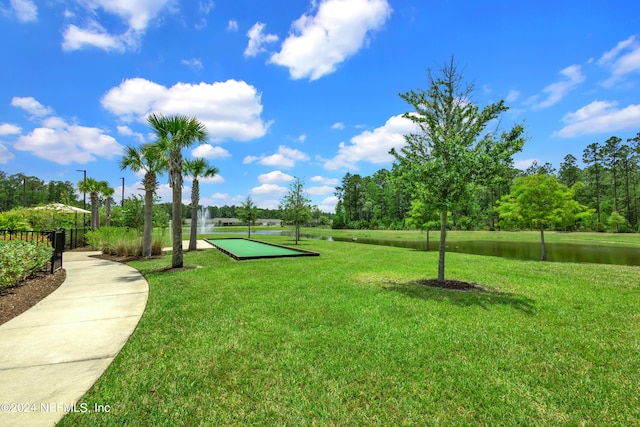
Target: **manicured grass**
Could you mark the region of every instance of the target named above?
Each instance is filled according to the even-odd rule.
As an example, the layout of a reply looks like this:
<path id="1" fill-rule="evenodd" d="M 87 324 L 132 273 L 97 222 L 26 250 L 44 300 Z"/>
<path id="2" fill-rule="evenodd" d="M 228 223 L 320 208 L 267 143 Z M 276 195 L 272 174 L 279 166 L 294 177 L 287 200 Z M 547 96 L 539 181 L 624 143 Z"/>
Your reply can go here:
<path id="1" fill-rule="evenodd" d="M 111 406 L 109 414 L 85 413 L 69 414 L 60 425 L 561 425 L 638 425 L 640 418 L 640 267 L 529 262 L 452 253 L 447 255 L 447 276 L 488 286 L 488 293 L 464 293 L 427 288 L 413 283 L 418 279 L 436 277 L 437 253 L 349 243 L 302 240 L 300 248 L 322 252 L 320 257 L 284 258 L 237 262 L 214 249 L 185 254 L 185 265 L 200 265 L 199 269 L 171 273 L 155 271 L 170 264 L 170 258 L 132 263 L 150 282 L 150 296 L 146 312 L 130 341 L 82 402 Z M 260 236 L 264 240 L 291 245 L 289 237 Z"/>

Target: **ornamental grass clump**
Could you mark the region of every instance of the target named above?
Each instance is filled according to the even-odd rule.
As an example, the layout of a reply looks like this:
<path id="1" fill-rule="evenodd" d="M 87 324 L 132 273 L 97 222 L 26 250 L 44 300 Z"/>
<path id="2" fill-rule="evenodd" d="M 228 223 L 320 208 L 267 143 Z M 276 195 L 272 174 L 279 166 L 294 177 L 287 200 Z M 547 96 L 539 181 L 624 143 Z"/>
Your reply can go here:
<path id="1" fill-rule="evenodd" d="M 125 257 L 137 257 L 142 256 L 143 244 L 142 237 L 134 230 L 126 228 L 114 227 L 107 227 L 99 229 L 93 230 L 87 233 L 87 240 L 90 246 L 102 251 L 106 255 L 111 255 Z M 151 255 L 160 255 L 162 252 L 163 242 L 161 237 L 154 237 L 152 242 Z"/>
<path id="2" fill-rule="evenodd" d="M 18 240 L 0 240 L 0 288 L 4 287 L 13 286 L 31 275 L 36 271 L 44 269 L 51 258 L 53 250 L 51 247 L 37 244 L 33 242 Z"/>

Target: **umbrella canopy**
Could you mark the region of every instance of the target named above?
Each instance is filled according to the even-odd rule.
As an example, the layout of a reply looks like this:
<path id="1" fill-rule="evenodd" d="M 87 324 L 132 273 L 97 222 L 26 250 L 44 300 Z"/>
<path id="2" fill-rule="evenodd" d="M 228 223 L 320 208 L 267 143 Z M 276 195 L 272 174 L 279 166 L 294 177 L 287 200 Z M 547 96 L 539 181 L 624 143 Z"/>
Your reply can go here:
<path id="1" fill-rule="evenodd" d="M 39 210 L 46 210 L 55 211 L 63 213 L 92 213 L 84 209 L 71 206 L 60 203 L 53 203 L 43 206 L 39 206 L 32 209 Z"/>

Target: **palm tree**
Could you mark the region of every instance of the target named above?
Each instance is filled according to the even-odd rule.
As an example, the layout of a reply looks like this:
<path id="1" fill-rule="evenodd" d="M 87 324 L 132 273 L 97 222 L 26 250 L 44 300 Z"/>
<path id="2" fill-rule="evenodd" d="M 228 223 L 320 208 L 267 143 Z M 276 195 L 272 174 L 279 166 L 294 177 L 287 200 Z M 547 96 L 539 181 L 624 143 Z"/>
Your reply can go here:
<path id="1" fill-rule="evenodd" d="M 86 180 L 79 181 L 78 185 L 79 191 L 90 194 L 91 206 L 91 223 L 90 225 L 92 229 L 98 229 L 100 224 L 99 217 L 99 195 L 103 187 L 103 182 L 98 181 L 93 178 L 86 178 Z"/>
<path id="2" fill-rule="evenodd" d="M 169 178 L 172 189 L 172 227 L 173 243 L 172 268 L 181 268 L 183 264 L 182 243 L 182 202 L 181 198 L 182 182 L 182 149 L 191 146 L 195 141 L 204 142 L 208 136 L 205 126 L 199 120 L 181 115 L 175 115 L 165 116 L 152 113 L 147 120 L 159 140 L 153 145 L 166 154 L 169 160 Z"/>
<path id="3" fill-rule="evenodd" d="M 192 160 L 188 159 L 184 161 L 183 167 L 186 175 L 193 178 L 191 197 L 191 221 L 189 246 L 188 250 L 191 251 L 196 250 L 197 246 L 197 210 L 199 203 L 200 196 L 199 191 L 199 177 L 206 178 L 215 176 L 220 171 L 216 167 L 209 165 L 205 159 L 201 158 L 197 158 Z"/>
<path id="4" fill-rule="evenodd" d="M 157 174 L 168 168 L 168 163 L 164 154 L 158 150 L 151 144 L 145 144 L 138 149 L 128 146 L 123 157 L 120 162 L 120 166 L 121 170 L 128 168 L 134 172 L 145 171 L 142 181 L 143 188 L 145 192 L 144 203 L 143 249 L 142 255 L 145 257 L 151 256 L 152 244 L 152 218 L 153 198 L 158 186 Z"/>
<path id="5" fill-rule="evenodd" d="M 105 209 L 106 217 L 105 224 L 108 228 L 110 226 L 111 206 L 112 197 L 114 193 L 114 189 L 108 186 L 108 183 L 105 181 L 101 181 L 103 187 L 101 193 L 105 198 Z"/>

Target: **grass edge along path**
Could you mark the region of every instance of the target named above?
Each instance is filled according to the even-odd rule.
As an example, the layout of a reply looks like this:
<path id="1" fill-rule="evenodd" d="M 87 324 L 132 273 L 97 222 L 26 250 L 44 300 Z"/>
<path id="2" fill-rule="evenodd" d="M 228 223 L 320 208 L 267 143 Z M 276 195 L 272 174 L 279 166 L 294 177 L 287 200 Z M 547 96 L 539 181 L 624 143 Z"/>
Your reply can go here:
<path id="1" fill-rule="evenodd" d="M 214 249 L 185 254 L 185 265 L 200 265 L 200 269 L 171 273 L 157 272 L 170 263 L 169 259 L 130 263 L 141 271 L 150 283 L 149 305 L 136 331 L 109 369 L 81 401 L 89 406 L 109 404 L 111 413 L 68 414 L 59 425 L 73 425 L 465 425 L 637 425 L 640 421 L 640 267 L 527 262 L 460 254 L 447 254 L 447 277 L 485 285 L 490 292 L 457 292 L 433 289 L 415 284 L 416 279 L 435 277 L 437 254 L 389 247 L 322 241 L 301 241 L 301 247 L 323 253 L 321 257 L 265 259 L 239 263 Z M 287 244 L 286 238 L 268 236 L 264 240 Z"/>

